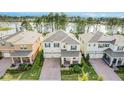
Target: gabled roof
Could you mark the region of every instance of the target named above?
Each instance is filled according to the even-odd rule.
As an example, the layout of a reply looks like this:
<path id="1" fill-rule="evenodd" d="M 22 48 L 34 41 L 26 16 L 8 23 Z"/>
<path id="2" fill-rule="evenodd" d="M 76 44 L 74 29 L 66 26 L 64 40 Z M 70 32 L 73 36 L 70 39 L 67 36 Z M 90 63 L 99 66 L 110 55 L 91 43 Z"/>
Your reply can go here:
<path id="1" fill-rule="evenodd" d="M 50 42 L 57 41 L 66 43 L 71 44 L 79 44 L 79 42 L 74 36 L 74 35 L 69 34 L 71 33 L 67 33 L 63 31 L 58 31 L 50 33 L 50 35 L 48 34 L 44 40 L 44 42 Z"/>
<path id="2" fill-rule="evenodd" d="M 94 43 L 98 41 L 103 34 L 102 32 L 97 31 L 94 35 L 90 40 L 89 42 L 92 43 Z"/>

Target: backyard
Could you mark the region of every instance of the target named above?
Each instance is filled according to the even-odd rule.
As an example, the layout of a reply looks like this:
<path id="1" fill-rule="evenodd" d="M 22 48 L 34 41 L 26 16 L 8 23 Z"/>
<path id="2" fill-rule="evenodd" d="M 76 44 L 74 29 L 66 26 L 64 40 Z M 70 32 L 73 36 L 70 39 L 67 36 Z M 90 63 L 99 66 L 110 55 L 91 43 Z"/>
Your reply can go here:
<path id="1" fill-rule="evenodd" d="M 43 50 L 39 52 L 37 56 L 33 65 L 28 65 L 30 66 L 26 65 L 21 65 L 20 69 L 21 67 L 21 69 L 20 71 L 18 67 L 18 69 L 10 70 L 8 69 L 6 73 L 1 79 L 4 80 L 38 80 L 40 75 L 43 62 L 44 58 L 43 57 Z M 23 67 L 23 71 L 22 69 Z M 26 71 L 25 69 L 26 67 Z"/>
<path id="2" fill-rule="evenodd" d="M 82 81 L 89 80 L 102 80 L 102 78 L 97 75 L 92 66 L 88 61 L 89 60 L 85 61 L 87 60 L 84 60 L 84 58 L 82 58 L 81 62 L 81 66 L 80 64 L 76 64 L 71 66 L 67 69 L 63 70 L 61 70 L 61 79 L 64 80 L 84 80 Z"/>

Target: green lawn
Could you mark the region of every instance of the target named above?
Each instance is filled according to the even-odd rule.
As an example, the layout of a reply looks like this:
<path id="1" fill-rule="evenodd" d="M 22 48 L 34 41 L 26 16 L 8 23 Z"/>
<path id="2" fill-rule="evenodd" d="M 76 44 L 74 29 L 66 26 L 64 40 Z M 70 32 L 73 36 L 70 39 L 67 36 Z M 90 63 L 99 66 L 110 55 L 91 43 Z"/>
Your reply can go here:
<path id="1" fill-rule="evenodd" d="M 119 66 L 117 71 L 115 71 L 122 80 L 124 80 L 124 66 L 120 67 Z"/>
<path id="2" fill-rule="evenodd" d="M 124 72 L 116 72 L 121 79 L 124 80 Z"/>
<path id="3" fill-rule="evenodd" d="M 14 28 L 8 27 L 0 27 L 0 31 L 5 31 L 12 30 Z"/>
<path id="4" fill-rule="evenodd" d="M 78 80 L 78 74 L 72 74 L 68 75 L 63 75 L 61 76 L 61 80 Z"/>
<path id="5" fill-rule="evenodd" d="M 98 80 L 98 76 L 92 66 L 89 62 L 85 62 L 82 58 L 82 67 L 80 67 L 84 70 L 82 71 L 88 74 L 88 80 Z M 72 70 L 61 70 L 61 80 L 80 80 L 78 79 L 82 76 L 80 75 L 84 75 L 82 73 L 78 73 L 80 74 L 76 73 L 70 71 Z"/>
<path id="6" fill-rule="evenodd" d="M 42 66 L 42 62 L 40 58 L 41 58 L 41 54 L 44 54 L 40 51 L 38 54 L 38 55 L 35 60 L 35 62 L 30 70 L 22 72 L 11 74 L 13 73 L 6 73 L 2 78 L 2 80 L 38 80 L 40 75 Z"/>

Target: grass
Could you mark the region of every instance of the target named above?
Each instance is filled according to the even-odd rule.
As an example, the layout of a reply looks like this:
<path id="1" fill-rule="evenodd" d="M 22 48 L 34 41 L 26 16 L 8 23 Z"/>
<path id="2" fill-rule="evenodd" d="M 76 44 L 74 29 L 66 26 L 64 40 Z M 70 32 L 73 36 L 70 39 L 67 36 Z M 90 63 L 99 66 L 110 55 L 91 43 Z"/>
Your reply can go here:
<path id="1" fill-rule="evenodd" d="M 44 62 L 41 62 L 41 58 L 40 60 L 42 52 L 40 51 L 37 56 L 33 65 L 31 69 L 27 71 L 21 72 L 14 74 L 10 73 L 12 74 L 8 73 L 6 73 L 2 78 L 2 80 L 38 80 L 41 72 L 42 64 Z"/>
<path id="2" fill-rule="evenodd" d="M 120 67 L 119 66 L 117 71 L 115 71 L 122 80 L 124 80 L 124 66 Z"/>
<path id="3" fill-rule="evenodd" d="M 72 74 L 68 75 L 63 75 L 61 76 L 61 80 L 78 80 L 78 74 Z"/>
<path id="4" fill-rule="evenodd" d="M 121 72 L 116 72 L 121 79 L 124 80 L 124 71 L 123 73 Z"/>
<path id="5" fill-rule="evenodd" d="M 0 31 L 5 31 L 12 30 L 14 28 L 8 27 L 0 27 Z"/>
<path id="6" fill-rule="evenodd" d="M 81 67 L 83 71 L 83 72 L 88 74 L 88 80 L 98 80 L 98 76 L 99 77 L 95 71 L 92 66 L 89 62 L 85 62 L 82 58 L 81 62 L 82 60 L 82 67 Z M 61 70 L 61 80 L 79 80 L 79 77 L 84 74 L 80 73 L 79 74 L 77 73 L 71 72 L 71 70 Z"/>

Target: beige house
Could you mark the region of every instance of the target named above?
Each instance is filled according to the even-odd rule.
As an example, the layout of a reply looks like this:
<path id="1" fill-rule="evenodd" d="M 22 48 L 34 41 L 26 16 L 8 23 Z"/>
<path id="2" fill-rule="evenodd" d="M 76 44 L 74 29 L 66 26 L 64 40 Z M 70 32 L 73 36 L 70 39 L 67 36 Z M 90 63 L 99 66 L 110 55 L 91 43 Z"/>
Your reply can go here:
<path id="1" fill-rule="evenodd" d="M 39 52 L 39 48 L 41 47 L 41 43 L 43 39 L 42 35 L 36 32 L 28 31 L 22 31 L 24 32 L 19 32 L 8 37 L 2 40 L 0 40 L 0 51 L 1 51 L 4 58 L 11 58 L 13 64 L 20 63 L 31 63 L 31 64 L 33 63 L 38 52 Z"/>

